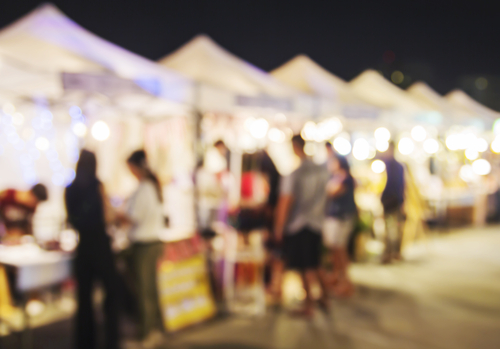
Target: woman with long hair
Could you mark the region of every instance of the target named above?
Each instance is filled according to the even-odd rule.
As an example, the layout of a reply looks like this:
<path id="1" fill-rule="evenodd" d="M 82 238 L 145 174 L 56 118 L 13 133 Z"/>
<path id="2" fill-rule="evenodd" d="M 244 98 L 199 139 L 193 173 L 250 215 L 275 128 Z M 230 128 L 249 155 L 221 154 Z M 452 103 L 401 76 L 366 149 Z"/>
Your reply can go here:
<path id="1" fill-rule="evenodd" d="M 156 176 L 150 169 L 147 162 L 146 153 L 141 149 L 131 154 L 127 161 L 128 168 L 139 182 L 138 188 L 132 196 L 130 201 L 126 218 L 131 226 L 129 237 L 131 243 L 133 272 L 135 277 L 139 311 L 139 335 L 144 347 L 153 346 L 162 339 L 162 320 L 159 302 L 156 273 L 157 262 L 163 252 L 163 245 L 159 237 L 164 224 L 164 219 L 162 205 L 163 200 L 161 186 Z"/>
<path id="2" fill-rule="evenodd" d="M 77 286 L 77 292 L 78 308 L 76 318 L 76 348 L 87 349 L 96 348 L 95 320 L 93 312 L 92 295 L 94 281 L 99 280 L 104 287 L 106 296 L 104 304 L 106 344 L 106 348 L 113 349 L 119 347 L 118 318 L 119 293 L 117 288 L 119 283 L 117 271 L 115 266 L 109 237 L 106 232 L 105 205 L 105 199 L 103 187 L 96 175 L 96 158 L 94 153 L 82 149 L 76 169 L 76 176 L 73 182 L 65 189 L 65 202 L 68 220 L 72 227 L 79 232 L 79 241 L 75 263 Z"/>
<path id="3" fill-rule="evenodd" d="M 323 241 L 325 246 L 330 249 L 334 268 L 333 273 L 333 290 L 335 295 L 340 296 L 350 296 L 354 290 L 353 285 L 349 278 L 347 271 L 349 260 L 347 249 L 349 238 L 355 227 L 357 219 L 358 213 L 354 198 L 355 182 L 350 172 L 350 167 L 346 158 L 335 152 L 327 142 L 327 148 L 329 156 L 328 163 L 328 168 L 331 173 L 331 177 L 327 185 L 327 191 L 328 199 L 326 207 L 326 217 L 324 222 L 323 237 Z"/>

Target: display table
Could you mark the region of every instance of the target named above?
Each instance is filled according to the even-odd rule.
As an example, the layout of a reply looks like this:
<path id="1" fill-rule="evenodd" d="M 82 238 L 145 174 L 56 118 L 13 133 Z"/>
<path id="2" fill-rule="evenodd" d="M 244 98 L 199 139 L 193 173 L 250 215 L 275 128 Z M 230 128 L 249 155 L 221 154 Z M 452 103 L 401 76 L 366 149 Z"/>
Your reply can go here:
<path id="1" fill-rule="evenodd" d="M 26 303 L 30 292 L 44 289 L 59 284 L 68 279 L 71 275 L 71 269 L 72 254 L 58 251 L 46 251 L 34 244 L 26 244 L 15 246 L 6 246 L 0 245 L 0 267 L 4 268 L 10 277 L 10 289 L 16 295 L 24 316 L 22 348 L 27 348 L 31 347 L 31 342 L 29 334 L 29 315 L 26 311 Z"/>

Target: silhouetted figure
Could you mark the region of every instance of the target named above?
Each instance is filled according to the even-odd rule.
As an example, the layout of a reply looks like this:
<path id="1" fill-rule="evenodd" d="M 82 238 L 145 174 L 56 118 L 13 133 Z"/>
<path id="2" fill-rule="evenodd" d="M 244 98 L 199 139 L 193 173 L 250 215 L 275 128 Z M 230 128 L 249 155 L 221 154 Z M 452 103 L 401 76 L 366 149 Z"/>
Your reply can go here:
<path id="1" fill-rule="evenodd" d="M 382 158 L 386 166 L 387 180 L 381 199 L 384 210 L 384 214 L 386 229 L 386 247 L 383 258 L 383 263 L 388 263 L 395 259 L 401 259 L 401 247 L 404 219 L 403 207 L 405 196 L 405 188 L 404 167 L 394 158 L 395 144 L 391 142 L 387 151 L 383 154 Z"/>
<path id="2" fill-rule="evenodd" d="M 76 318 L 76 348 L 87 349 L 96 348 L 96 327 L 93 310 L 92 297 L 94 282 L 98 280 L 103 284 L 106 297 L 104 304 L 105 324 L 105 341 L 107 349 L 114 349 L 119 347 L 118 318 L 119 293 L 117 288 L 119 283 L 118 276 L 113 257 L 110 240 L 106 232 L 104 188 L 96 176 L 96 156 L 91 152 L 83 150 L 77 164 L 75 181 L 65 190 L 65 199 L 68 221 L 79 232 L 79 241 L 75 263 L 76 271 L 78 308 Z"/>

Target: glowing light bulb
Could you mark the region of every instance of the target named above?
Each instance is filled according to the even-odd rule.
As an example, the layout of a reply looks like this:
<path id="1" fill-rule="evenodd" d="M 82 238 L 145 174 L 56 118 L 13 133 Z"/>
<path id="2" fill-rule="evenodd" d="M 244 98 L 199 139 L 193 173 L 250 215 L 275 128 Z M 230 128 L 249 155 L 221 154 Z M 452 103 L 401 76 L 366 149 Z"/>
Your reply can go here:
<path id="1" fill-rule="evenodd" d="M 304 147 L 304 151 L 306 155 L 311 156 L 315 155 L 317 151 L 317 146 L 315 143 L 311 142 L 307 142 Z"/>
<path id="2" fill-rule="evenodd" d="M 411 132 L 411 135 L 414 140 L 419 142 L 424 141 L 427 135 L 426 131 L 422 126 L 418 125 L 413 128 Z"/>
<path id="3" fill-rule="evenodd" d="M 371 168 L 373 172 L 378 174 L 384 172 L 386 168 L 386 166 L 384 162 L 380 160 L 374 160 L 371 165 Z"/>
<path id="4" fill-rule="evenodd" d="M 375 145 L 376 149 L 380 152 L 384 152 L 388 150 L 389 146 L 389 142 L 384 140 L 377 140 Z"/>
<path id="5" fill-rule="evenodd" d="M 312 141 L 316 139 L 317 129 L 317 127 L 315 123 L 311 121 L 309 121 L 305 123 L 301 131 L 301 135 L 304 139 L 305 140 Z"/>
<path id="6" fill-rule="evenodd" d="M 498 136 L 499 134 L 500 136 L 500 118 L 495 120 L 493 126 L 493 130 L 494 134 Z"/>
<path id="7" fill-rule="evenodd" d="M 265 137 L 267 133 L 269 126 L 269 124 L 266 119 L 260 118 L 256 120 L 250 125 L 250 133 L 254 138 L 261 139 Z"/>
<path id="8" fill-rule="evenodd" d="M 480 175 L 486 175 L 490 173 L 491 171 L 491 165 L 487 160 L 483 159 L 477 159 L 479 160 L 475 160 L 472 164 L 472 169 L 475 174 Z"/>
<path id="9" fill-rule="evenodd" d="M 391 138 L 391 135 L 389 130 L 383 127 L 382 127 L 375 129 L 374 135 L 377 141 L 384 141 L 388 142 Z"/>
<path id="10" fill-rule="evenodd" d="M 340 137 L 339 137 L 335 139 L 333 143 L 334 149 L 340 154 L 344 156 L 348 155 L 351 151 L 351 144 L 347 139 Z"/>
<path id="11" fill-rule="evenodd" d="M 474 147 L 476 151 L 481 152 L 485 152 L 488 148 L 488 142 L 483 138 L 478 138 L 475 142 Z"/>
<path id="12" fill-rule="evenodd" d="M 465 150 L 465 157 L 470 160 L 474 160 L 478 158 L 479 156 L 479 154 L 477 150 L 473 148 L 469 148 Z"/>
<path id="13" fill-rule="evenodd" d="M 492 143 L 491 144 L 491 150 L 495 153 L 500 153 L 500 137 L 496 137 Z"/>
<path id="14" fill-rule="evenodd" d="M 103 121 L 97 121 L 93 126 L 91 130 L 91 133 L 94 138 L 99 141 L 104 141 L 109 138 L 110 134 L 110 130 L 107 124 Z"/>
<path id="15" fill-rule="evenodd" d="M 353 155 L 356 159 L 361 161 L 365 160 L 369 157 L 370 153 L 370 147 L 368 142 L 364 139 L 357 139 L 354 143 L 352 151 L 353 151 Z"/>
<path id="16" fill-rule="evenodd" d="M 81 122 L 77 122 L 72 126 L 72 130 L 75 135 L 81 138 L 82 138 L 86 135 L 87 131 L 87 128 L 85 124 Z"/>
<path id="17" fill-rule="evenodd" d="M 12 119 L 12 123 L 17 126 L 22 126 L 24 122 L 24 118 L 23 114 L 22 114 L 18 112 L 14 114 Z"/>
<path id="18" fill-rule="evenodd" d="M 399 141 L 398 145 L 398 149 L 400 153 L 404 155 L 408 155 L 412 153 L 415 147 L 413 142 L 410 138 L 406 137 L 404 137 Z"/>
<path id="19" fill-rule="evenodd" d="M 468 182 L 472 181 L 474 179 L 475 175 L 471 165 L 464 165 L 460 168 L 459 175 L 460 177 L 463 181 Z"/>
<path id="20" fill-rule="evenodd" d="M 41 151 L 45 151 L 49 149 L 50 144 L 46 137 L 38 137 L 35 141 L 35 147 Z"/>
<path id="21" fill-rule="evenodd" d="M 316 130 L 315 140 L 319 142 L 326 141 L 324 140 L 329 140 L 335 135 L 342 131 L 342 124 L 339 119 L 334 117 L 335 118 L 330 118 L 323 121 L 317 125 Z"/>
<path id="22" fill-rule="evenodd" d="M 254 121 L 255 123 L 255 118 L 251 117 L 249 117 L 245 120 L 244 125 L 245 129 L 249 131 L 251 130 L 251 125 L 252 125 Z"/>
<path id="23" fill-rule="evenodd" d="M 285 133 L 282 131 L 276 128 L 271 128 L 268 133 L 268 138 L 273 142 L 277 143 L 281 143 L 285 141 L 286 137 Z"/>
<path id="24" fill-rule="evenodd" d="M 433 139 L 427 139 L 423 144 L 423 148 L 426 153 L 429 154 L 436 154 L 439 149 L 439 144 L 437 140 Z"/>
<path id="25" fill-rule="evenodd" d="M 454 150 L 458 150 L 460 147 L 460 139 L 459 135 L 451 135 L 446 138 L 446 145 L 448 149 L 454 151 Z"/>

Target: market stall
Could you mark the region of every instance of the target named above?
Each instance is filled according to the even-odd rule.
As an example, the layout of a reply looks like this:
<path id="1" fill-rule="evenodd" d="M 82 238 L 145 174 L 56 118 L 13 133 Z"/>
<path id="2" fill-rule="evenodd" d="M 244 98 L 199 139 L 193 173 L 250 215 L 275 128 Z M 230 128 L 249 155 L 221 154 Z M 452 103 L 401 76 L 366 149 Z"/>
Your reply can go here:
<path id="1" fill-rule="evenodd" d="M 198 36 L 175 52 L 160 60 L 161 63 L 197 81 L 197 93 L 196 106 L 200 113 L 199 133 L 200 151 L 204 159 L 203 164 L 197 170 L 199 226 L 202 231 L 212 230 L 218 233 L 214 241 L 219 241 L 221 246 L 215 246 L 213 255 L 215 266 L 224 265 L 224 271 L 217 267 L 215 273 L 228 301 L 230 309 L 237 309 L 229 299 L 238 293 L 234 287 L 228 287 L 228 283 L 233 286 L 238 282 L 228 270 L 234 270 L 235 275 L 244 275 L 237 270 L 251 268 L 247 263 L 252 263 L 258 270 L 259 257 L 252 261 L 240 261 L 237 256 L 239 249 L 245 250 L 249 240 L 237 238 L 235 230 L 229 227 L 230 216 L 250 204 L 248 200 L 241 200 L 242 176 L 246 179 L 252 177 L 249 173 L 242 173 L 243 165 L 243 154 L 252 154 L 262 149 L 266 148 L 282 174 L 289 174 L 296 165 L 292 150 L 288 141 L 293 134 L 300 131 L 304 122 L 319 115 L 319 106 L 315 97 L 299 91 L 280 82 L 268 74 L 223 49 L 206 36 Z M 212 146 L 217 140 L 223 140 L 225 146 L 221 145 L 218 150 Z M 257 278 L 251 287 L 262 287 Z M 226 146 L 227 153 L 221 155 L 220 150 Z M 244 244 L 232 243 L 238 240 Z"/>
<path id="2" fill-rule="evenodd" d="M 75 248 L 76 238 L 74 233 L 66 236 L 63 188 L 74 179 L 74 169 L 81 147 L 88 148 L 97 154 L 99 165 L 98 171 L 108 193 L 117 205 L 129 194 L 135 185 L 125 166 L 125 160 L 131 151 L 145 147 L 151 156 L 151 162 L 165 184 L 165 215 L 173 217 L 169 229 L 165 231 L 165 239 L 177 239 L 194 233 L 193 191 L 190 179 L 194 165 L 192 146 L 191 115 L 192 81 L 168 69 L 97 37 L 72 21 L 52 5 L 44 5 L 0 31 L 0 98 L 1 110 L 0 165 L 4 170 L 0 179 L 0 188 L 26 189 L 38 182 L 46 184 L 49 190 L 49 202 L 39 205 L 34 218 L 34 236 L 37 243 L 57 250 L 50 252 L 51 259 L 30 263 L 30 270 L 7 261 L 12 252 L 5 248 L 0 251 L 0 264 L 16 269 L 17 281 L 12 284 L 15 292 L 34 289 L 22 286 L 28 281 L 32 282 L 51 275 L 59 281 L 70 276 L 69 258 L 65 251 Z M 25 251 L 33 252 L 28 243 L 18 246 L 15 254 L 21 256 Z M 73 241 L 69 245 L 64 243 L 65 236 Z M 165 135 L 172 135 L 166 142 Z"/>
<path id="3" fill-rule="evenodd" d="M 52 198 L 61 198 L 62 188 L 71 178 L 73 165 L 77 158 L 79 148 L 83 145 L 97 152 L 100 164 L 99 174 L 111 195 L 126 196 L 134 184 L 127 172 L 123 163 L 129 152 L 143 146 L 145 133 L 154 124 L 172 118 L 188 127 L 191 110 L 188 103 L 192 97 L 192 81 L 106 41 L 85 30 L 69 19 L 52 5 L 44 5 L 0 32 L 0 54 L 2 58 L 0 96 L 2 100 L 4 119 L 12 119 L 11 124 L 2 130 L 10 135 L 2 142 L 3 153 L 1 160 L 4 165 L 12 168 L 8 176 L 2 176 L 2 186 L 24 187 L 38 181 L 46 182 L 54 194 Z M 183 153 L 185 160 L 177 164 L 186 172 L 193 162 L 189 163 L 190 139 L 185 137 L 173 148 L 163 147 L 173 154 Z M 61 222 L 62 200 L 50 200 L 49 206 L 56 206 L 51 210 Z M 156 170 L 162 165 L 155 156 L 152 160 Z M 172 168 L 165 177 L 175 178 Z M 26 165 L 16 163 L 26 157 Z M 22 176 L 16 171 L 22 166 Z M 51 169 L 41 168 L 50 165 Z"/>

